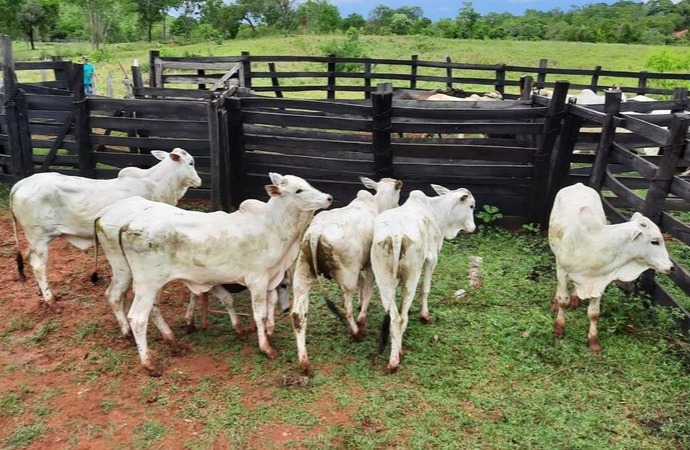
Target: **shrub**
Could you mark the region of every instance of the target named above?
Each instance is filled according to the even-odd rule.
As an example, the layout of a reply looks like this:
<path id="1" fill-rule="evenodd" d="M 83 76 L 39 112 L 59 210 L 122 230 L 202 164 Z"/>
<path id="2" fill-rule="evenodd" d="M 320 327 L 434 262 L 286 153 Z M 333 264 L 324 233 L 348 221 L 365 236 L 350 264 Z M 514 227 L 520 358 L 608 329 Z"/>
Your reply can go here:
<path id="1" fill-rule="evenodd" d="M 346 33 L 346 40 L 331 41 L 322 46 L 321 50 L 327 55 L 334 55 L 341 58 L 347 57 L 352 58 L 362 58 L 366 57 L 363 46 L 359 38 L 359 31 L 355 28 L 351 27 Z M 336 66 L 336 71 L 349 72 L 353 72 L 361 70 L 361 63 L 338 63 Z"/>

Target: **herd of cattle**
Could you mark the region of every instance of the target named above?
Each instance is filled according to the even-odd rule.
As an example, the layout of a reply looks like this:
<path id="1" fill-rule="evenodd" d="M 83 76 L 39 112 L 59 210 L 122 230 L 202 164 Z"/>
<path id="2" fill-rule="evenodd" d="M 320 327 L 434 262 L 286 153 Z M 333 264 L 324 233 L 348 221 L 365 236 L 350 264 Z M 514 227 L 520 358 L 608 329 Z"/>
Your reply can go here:
<path id="1" fill-rule="evenodd" d="M 48 244 L 59 235 L 83 250 L 93 245 L 102 248 L 112 268 L 112 280 L 105 293 L 124 335 L 135 339 L 143 367 L 154 377 L 162 373 L 152 357 L 146 339 L 149 316 L 174 351 L 179 345 L 157 306 L 163 287 L 172 280 L 182 281 L 192 292 L 187 321 L 193 312 L 194 295 L 210 292 L 225 304 L 236 332 L 244 333 L 234 311 L 231 293 L 239 287 L 249 289 L 260 350 L 272 359 L 277 355 L 270 342 L 275 328 L 275 307 L 290 308 L 285 286 L 291 272 L 294 303 L 291 312 L 300 368 L 305 375 L 314 373 L 305 348 L 310 286 L 319 275 L 336 281 L 340 288 L 352 338 L 361 339 L 364 334 L 367 308 L 376 282 L 385 311 L 384 328 L 391 336 L 391 352 L 386 372 L 398 370 L 409 310 L 422 274 L 420 318 L 429 321 L 428 299 L 432 277 L 444 239 L 454 239 L 460 231 L 473 232 L 475 199 L 468 189 L 431 185 L 437 195 L 429 197 L 421 191 L 413 191 L 400 207 L 401 180 L 360 178 L 365 187 L 376 193 L 363 190 L 345 207 L 315 213 L 332 205 L 332 197 L 312 187 L 305 179 L 270 172 L 269 201 L 247 200 L 233 213 L 188 211 L 175 206 L 189 188 L 201 186 L 192 156 L 178 147 L 171 152 L 151 152 L 160 162 L 149 169 L 124 168 L 116 179 L 96 180 L 53 173 L 37 173 L 16 183 L 9 194 L 17 248 L 17 265 L 21 280 L 25 280 L 17 224 L 22 228 L 28 242 L 27 259 L 36 276 L 44 303 L 56 310 L 60 308 L 47 280 Z M 590 327 L 588 341 L 593 352 L 600 352 L 596 328 L 600 298 L 606 286 L 615 280 L 631 281 L 650 268 L 666 273 L 673 268 L 657 225 L 637 213 L 625 224 L 607 225 L 598 192 L 579 184 L 562 189 L 557 195 L 550 220 L 549 241 L 556 258 L 558 284 L 554 304 L 558 311 L 553 332 L 562 338 L 565 324 L 564 308 L 589 298 Z M 124 297 L 131 285 L 135 296 L 127 314 L 124 310 Z M 355 320 L 352 299 L 359 291 L 360 310 Z M 401 286 L 401 304 L 396 301 L 396 286 Z M 575 286 L 571 295 L 567 290 L 568 279 Z"/>

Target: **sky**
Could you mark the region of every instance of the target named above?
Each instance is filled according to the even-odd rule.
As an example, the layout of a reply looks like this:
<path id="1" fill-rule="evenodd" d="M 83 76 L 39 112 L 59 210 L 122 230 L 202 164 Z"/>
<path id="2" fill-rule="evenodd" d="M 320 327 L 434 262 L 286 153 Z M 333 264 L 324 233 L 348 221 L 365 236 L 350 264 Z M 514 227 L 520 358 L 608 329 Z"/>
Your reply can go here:
<path id="1" fill-rule="evenodd" d="M 329 0 L 330 3 L 338 7 L 341 17 L 346 17 L 352 13 L 359 13 L 366 19 L 370 11 L 378 5 L 383 5 L 394 9 L 404 6 L 420 6 L 424 12 L 424 16 L 434 21 L 443 18 L 455 18 L 463 5 L 463 0 L 452 1 L 444 0 Z M 573 6 L 582 6 L 595 3 L 603 3 L 612 4 L 616 0 L 489 0 L 477 0 L 472 2 L 474 9 L 483 16 L 491 12 L 507 12 L 517 15 L 522 15 L 526 9 L 533 9 L 543 11 L 547 11 L 557 8 L 567 11 Z"/>

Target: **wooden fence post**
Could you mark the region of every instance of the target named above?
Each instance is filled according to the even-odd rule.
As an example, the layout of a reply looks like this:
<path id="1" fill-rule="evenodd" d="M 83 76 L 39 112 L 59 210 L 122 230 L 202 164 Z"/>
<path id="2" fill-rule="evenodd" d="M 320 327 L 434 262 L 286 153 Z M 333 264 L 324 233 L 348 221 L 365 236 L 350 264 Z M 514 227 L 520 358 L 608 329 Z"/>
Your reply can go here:
<path id="1" fill-rule="evenodd" d="M 657 224 L 661 224 L 661 219 L 664 208 L 664 201 L 668 194 L 677 166 L 678 162 L 681 158 L 685 149 L 687 132 L 690 125 L 690 115 L 683 113 L 675 113 L 669 128 L 667 142 L 664 148 L 663 154 L 655 175 L 651 182 L 645 201 L 643 210 L 643 214 Z"/>
<path id="2" fill-rule="evenodd" d="M 494 86 L 495 90 L 499 92 L 503 96 L 505 95 L 505 91 L 506 69 L 506 65 L 502 64 L 496 71 L 496 78 Z"/>
<path id="3" fill-rule="evenodd" d="M 336 64 L 335 60 L 336 56 L 335 54 L 328 54 L 327 70 L 328 74 L 327 83 L 327 100 L 335 99 L 336 87 L 336 78 L 335 74 L 336 68 Z"/>
<path id="4" fill-rule="evenodd" d="M 197 70 L 197 74 L 200 78 L 201 77 L 205 76 L 205 70 L 203 69 L 199 69 Z M 203 90 L 207 89 L 206 88 L 206 84 L 204 83 L 199 83 L 198 85 L 198 89 Z"/>
<path id="5" fill-rule="evenodd" d="M 63 61 L 63 56 L 51 56 L 51 61 L 58 63 L 58 64 L 53 64 L 53 70 L 55 79 L 58 83 L 57 82 L 57 87 L 63 89 L 72 89 L 72 86 L 69 85 L 69 75 L 67 72 L 68 69 L 60 64 L 59 63 Z"/>
<path id="6" fill-rule="evenodd" d="M 570 83 L 566 81 L 556 81 L 553 94 L 543 126 L 543 136 L 536 151 L 529 206 L 529 217 L 532 222 L 541 224 L 543 229 L 548 226 L 548 218 L 546 214 L 548 207 L 544 197 L 548 195 L 548 190 L 551 157 L 556 140 L 560 133 L 565 101 Z"/>
<path id="7" fill-rule="evenodd" d="M 371 97 L 371 63 L 372 62 L 369 61 L 365 62 L 364 71 L 364 90 L 365 88 L 364 97 L 366 99 L 370 99 Z"/>
<path id="8" fill-rule="evenodd" d="M 418 55 L 412 55 L 411 58 L 411 72 L 410 85 L 410 89 L 416 89 L 417 85 L 418 57 Z"/>
<path id="9" fill-rule="evenodd" d="M 557 193 L 561 188 L 565 186 L 569 174 L 573 151 L 579 134 L 580 129 L 584 121 L 582 117 L 572 114 L 566 113 L 556 152 L 552 162 L 551 172 L 546 200 L 547 206 L 546 216 L 549 216 Z"/>
<path id="10" fill-rule="evenodd" d="M 599 87 L 599 79 L 600 73 L 602 69 L 602 66 L 598 65 L 595 68 L 591 78 L 590 84 L 590 88 L 593 92 L 597 92 Z"/>
<path id="11" fill-rule="evenodd" d="M 156 85 L 156 81 L 161 74 L 157 73 L 158 68 L 156 65 L 156 61 L 160 56 L 160 52 L 157 50 L 150 50 L 149 55 L 149 68 L 150 72 L 149 87 L 163 87 Z"/>
<path id="12" fill-rule="evenodd" d="M 241 51 L 242 59 L 243 71 L 244 83 L 243 87 L 250 89 L 252 88 L 252 82 L 251 61 L 251 57 L 249 51 Z"/>
<path id="13" fill-rule="evenodd" d="M 620 107 L 622 99 L 622 91 L 605 91 L 605 102 L 604 111 L 607 115 L 603 125 L 599 143 L 597 147 L 595 159 L 590 176 L 589 186 L 600 192 L 604 179 L 612 145 L 615 138 L 617 117 L 620 111 Z"/>
<path id="14" fill-rule="evenodd" d="M 276 72 L 276 67 L 274 62 L 270 62 L 268 63 L 269 71 L 272 73 L 271 80 L 272 85 L 275 89 L 275 94 L 277 98 L 283 98 L 283 93 L 281 89 L 280 91 L 280 86 L 279 81 L 277 77 L 273 76 Z"/>
<path id="15" fill-rule="evenodd" d="M 209 136 L 210 167 L 211 183 L 211 210 L 223 210 L 223 200 L 224 182 L 228 180 L 224 176 L 225 159 L 223 155 L 222 140 L 220 125 L 220 111 L 219 104 L 221 101 L 217 94 L 207 101 Z"/>
<path id="16" fill-rule="evenodd" d="M 453 88 L 452 77 L 452 67 L 448 66 L 447 68 L 446 66 L 446 86 L 449 90 Z M 446 63 L 450 64 L 452 61 L 450 56 L 446 54 L 445 59 Z"/>
<path id="17" fill-rule="evenodd" d="M 647 85 L 647 72 L 643 71 L 641 71 L 638 80 L 637 95 L 645 95 L 647 88 L 646 83 Z"/>
<path id="18" fill-rule="evenodd" d="M 537 89 L 543 89 L 545 86 L 546 74 L 547 76 L 548 60 L 546 59 L 540 59 L 536 82 L 535 85 Z"/>
<path id="19" fill-rule="evenodd" d="M 230 189 L 230 203 L 235 209 L 239 207 L 240 203 L 246 199 L 245 181 L 246 179 L 246 154 L 245 141 L 243 131 L 243 115 L 241 98 L 233 96 L 226 99 L 228 130 L 229 141 L 228 150 L 229 181 Z"/>
<path id="20" fill-rule="evenodd" d="M 73 86 L 72 95 L 73 99 L 74 137 L 77 142 L 77 146 L 79 166 L 79 172 L 81 176 L 92 178 L 95 176 L 95 160 L 93 156 L 90 138 L 89 117 L 87 98 L 84 90 L 83 77 L 83 64 L 74 64 L 72 67 L 71 85 Z"/>
<path id="21" fill-rule="evenodd" d="M 131 66 L 132 74 L 132 89 L 134 98 L 144 98 L 144 95 L 142 94 L 143 82 L 143 78 L 141 68 L 140 66 Z"/>
<path id="22" fill-rule="evenodd" d="M 391 83 L 380 83 L 372 96 L 372 149 L 374 154 L 375 176 L 379 179 L 385 177 L 393 177 L 394 173 L 393 158 L 391 144 L 392 97 L 393 91 Z"/>
<path id="23" fill-rule="evenodd" d="M 28 119 L 28 114 L 24 90 L 18 88 L 13 57 L 12 42 L 9 36 L 3 35 L 0 41 L 2 52 L 2 61 L 4 88 L 5 111 L 7 123 L 8 144 L 12 170 L 13 175 L 18 178 L 23 178 L 33 173 L 33 158 Z"/>

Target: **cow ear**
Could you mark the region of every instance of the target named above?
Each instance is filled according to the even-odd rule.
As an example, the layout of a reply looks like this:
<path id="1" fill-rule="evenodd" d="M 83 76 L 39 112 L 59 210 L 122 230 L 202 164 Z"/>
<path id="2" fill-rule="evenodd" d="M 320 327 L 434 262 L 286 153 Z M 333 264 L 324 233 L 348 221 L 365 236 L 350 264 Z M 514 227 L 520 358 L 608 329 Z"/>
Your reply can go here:
<path id="1" fill-rule="evenodd" d="M 463 194 L 460 198 L 460 202 L 464 202 L 469 198 L 469 194 Z"/>
<path id="2" fill-rule="evenodd" d="M 152 150 L 151 153 L 153 156 L 159 160 L 164 160 L 169 154 L 170 153 L 160 150 Z"/>
<path id="3" fill-rule="evenodd" d="M 635 212 L 632 216 L 630 220 L 630 221 L 634 221 L 642 217 L 642 214 L 638 212 Z"/>
<path id="4" fill-rule="evenodd" d="M 360 180 L 365 187 L 369 189 L 375 190 L 377 189 L 378 183 L 377 183 L 369 178 L 360 176 Z"/>
<path id="5" fill-rule="evenodd" d="M 638 227 L 633 227 L 630 232 L 631 238 L 633 241 L 637 238 L 642 234 L 642 230 Z"/>
<path id="6" fill-rule="evenodd" d="M 179 154 L 175 153 L 170 153 L 169 155 L 172 160 L 176 162 L 179 162 L 181 160 L 181 156 Z"/>
<path id="7" fill-rule="evenodd" d="M 582 222 L 585 226 L 589 228 L 594 227 L 599 227 L 603 225 L 600 220 L 593 210 L 590 206 L 583 206 L 580 210 L 579 217 Z"/>
<path id="8" fill-rule="evenodd" d="M 395 190 L 401 190 L 403 186 L 403 182 L 400 180 L 396 180 Z"/>
<path id="9" fill-rule="evenodd" d="M 269 175 L 270 178 L 272 183 L 276 186 L 277 186 L 281 185 L 284 179 L 284 177 L 278 173 L 270 172 Z"/>
<path id="10" fill-rule="evenodd" d="M 281 196 L 281 192 L 279 187 L 273 184 L 269 185 L 266 185 L 265 188 L 270 197 L 277 197 Z"/>
<path id="11" fill-rule="evenodd" d="M 447 194 L 451 191 L 447 188 L 439 185 L 433 184 L 431 184 L 431 186 L 438 195 L 442 195 Z"/>

